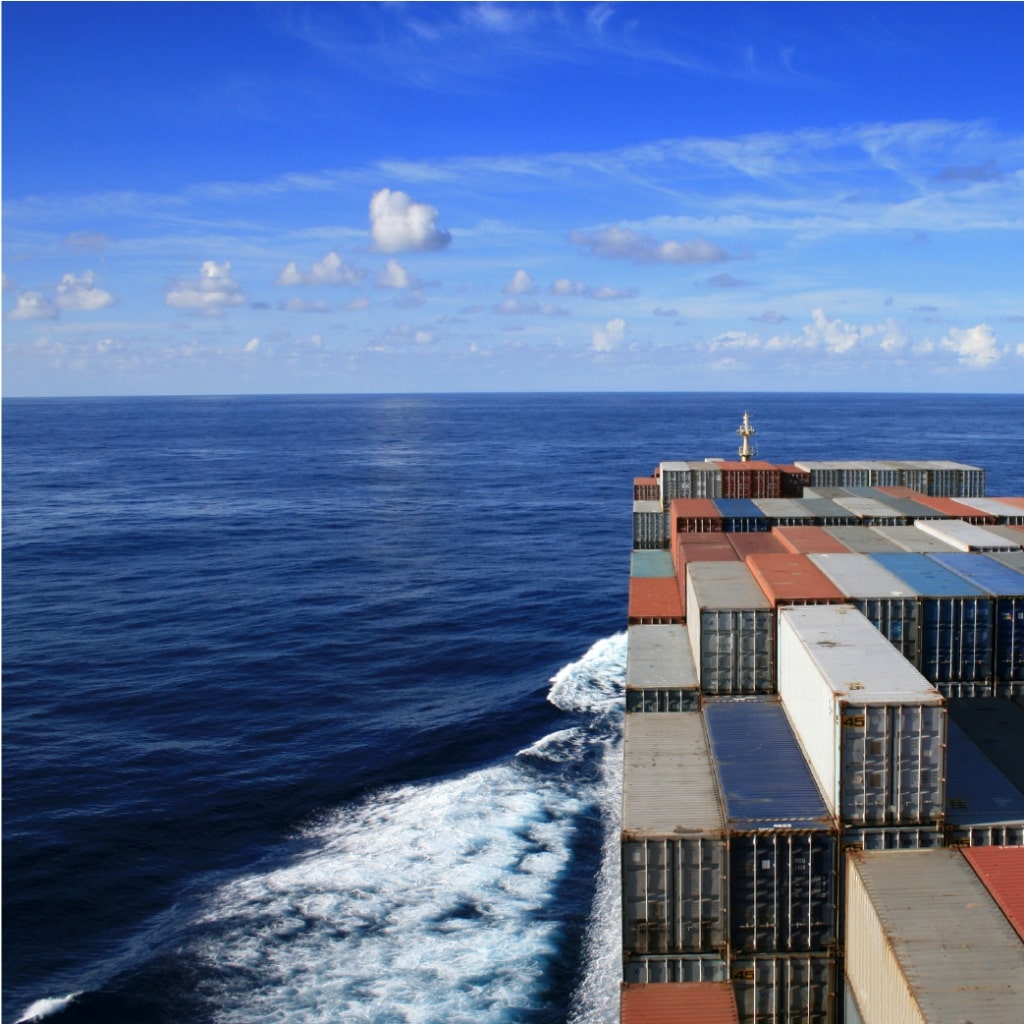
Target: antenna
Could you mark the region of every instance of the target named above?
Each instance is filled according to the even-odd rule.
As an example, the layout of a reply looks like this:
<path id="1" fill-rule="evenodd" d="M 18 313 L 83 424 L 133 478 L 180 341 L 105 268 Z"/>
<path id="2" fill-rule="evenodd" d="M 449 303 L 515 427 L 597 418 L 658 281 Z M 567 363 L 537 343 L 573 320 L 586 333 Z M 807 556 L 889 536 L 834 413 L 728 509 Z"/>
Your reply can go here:
<path id="1" fill-rule="evenodd" d="M 743 415 L 743 419 L 741 427 L 736 431 L 743 439 L 743 444 L 738 448 L 738 453 L 740 460 L 746 462 L 753 458 L 757 455 L 757 449 L 750 444 L 750 439 L 756 432 L 750 423 L 749 414 L 746 410 Z"/>

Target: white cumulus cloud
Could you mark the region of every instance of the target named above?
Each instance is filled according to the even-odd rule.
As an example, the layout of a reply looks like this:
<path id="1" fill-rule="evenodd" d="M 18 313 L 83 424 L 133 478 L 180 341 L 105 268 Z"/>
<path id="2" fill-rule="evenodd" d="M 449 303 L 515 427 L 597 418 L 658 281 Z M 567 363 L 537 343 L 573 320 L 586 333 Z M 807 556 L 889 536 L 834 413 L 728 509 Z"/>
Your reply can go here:
<path id="1" fill-rule="evenodd" d="M 536 287 L 531 276 L 526 270 L 518 269 L 515 273 L 512 278 L 503 288 L 503 293 L 509 295 L 520 295 L 531 294 L 536 291 Z"/>
<path id="2" fill-rule="evenodd" d="M 623 318 L 616 318 L 609 321 L 602 327 L 594 327 L 592 333 L 592 350 L 600 352 L 606 352 L 612 350 L 624 341 L 627 324 Z"/>
<path id="3" fill-rule="evenodd" d="M 988 325 L 980 324 L 968 329 L 950 328 L 948 335 L 941 340 L 942 347 L 955 352 L 959 363 L 972 368 L 984 368 L 1001 359 L 1002 352 L 998 346 L 994 332 Z"/>
<path id="4" fill-rule="evenodd" d="M 231 264 L 227 262 L 218 264 L 214 261 L 205 261 L 201 266 L 199 278 L 191 280 L 179 280 L 170 286 L 165 297 L 166 304 L 172 308 L 193 309 L 211 313 L 218 313 L 228 306 L 237 306 L 245 301 L 240 287 L 231 276 Z"/>
<path id="5" fill-rule="evenodd" d="M 804 336 L 808 344 L 813 347 L 822 347 L 835 354 L 843 354 L 854 348 L 863 337 L 867 337 L 874 333 L 874 327 L 860 328 L 837 319 L 830 321 L 822 308 L 812 310 L 812 323 L 804 326 Z"/>
<path id="6" fill-rule="evenodd" d="M 571 242 L 589 249 L 596 256 L 611 259 L 623 259 L 645 264 L 654 263 L 699 264 L 727 261 L 732 258 L 727 251 L 698 237 L 685 242 L 669 241 L 659 242 L 652 237 L 627 228 L 611 227 L 592 232 L 572 231 L 569 237 Z"/>
<path id="7" fill-rule="evenodd" d="M 18 295 L 16 307 L 6 314 L 7 319 L 13 321 L 56 319 L 58 315 L 58 310 L 55 304 L 40 292 L 28 291 Z"/>
<path id="8" fill-rule="evenodd" d="M 451 243 L 451 234 L 438 226 L 439 212 L 436 208 L 427 204 L 415 202 L 404 192 L 384 188 L 373 194 L 370 203 L 371 236 L 376 249 L 383 252 L 426 251 L 443 249 Z"/>
<path id="9" fill-rule="evenodd" d="M 258 337 L 253 337 L 244 345 L 243 351 L 248 353 L 258 351 L 260 347 L 260 341 Z"/>
<path id="10" fill-rule="evenodd" d="M 279 273 L 274 283 L 279 286 L 314 285 L 357 286 L 364 276 L 364 272 L 345 263 L 336 252 L 330 251 L 320 260 L 313 263 L 309 271 L 302 272 L 295 261 L 289 262 Z"/>
<path id="11" fill-rule="evenodd" d="M 82 275 L 64 274 L 56 289 L 56 304 L 62 310 L 85 311 L 93 311 L 105 308 L 114 304 L 116 300 L 112 294 L 95 286 L 93 271 L 85 271 Z"/>
<path id="12" fill-rule="evenodd" d="M 414 282 L 407 269 L 394 259 L 388 259 L 385 270 L 378 275 L 377 283 L 380 288 L 404 289 L 412 287 Z"/>

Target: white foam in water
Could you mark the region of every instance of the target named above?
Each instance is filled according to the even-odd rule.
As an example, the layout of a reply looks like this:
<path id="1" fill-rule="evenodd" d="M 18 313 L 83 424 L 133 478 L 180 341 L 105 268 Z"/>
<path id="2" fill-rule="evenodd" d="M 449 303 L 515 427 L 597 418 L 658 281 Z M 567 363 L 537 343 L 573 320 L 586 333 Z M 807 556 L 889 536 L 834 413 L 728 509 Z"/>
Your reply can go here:
<path id="1" fill-rule="evenodd" d="M 595 642 L 582 659 L 564 666 L 552 679 L 552 687 L 547 700 L 562 710 L 582 712 L 609 712 L 621 699 L 625 680 L 627 646 L 626 633 L 622 632 Z"/>
<path id="2" fill-rule="evenodd" d="M 32 1003 L 15 1024 L 31 1024 L 31 1022 L 38 1021 L 50 1016 L 62 1010 L 72 1002 L 81 993 L 77 992 L 63 997 L 56 997 L 39 999 Z"/>

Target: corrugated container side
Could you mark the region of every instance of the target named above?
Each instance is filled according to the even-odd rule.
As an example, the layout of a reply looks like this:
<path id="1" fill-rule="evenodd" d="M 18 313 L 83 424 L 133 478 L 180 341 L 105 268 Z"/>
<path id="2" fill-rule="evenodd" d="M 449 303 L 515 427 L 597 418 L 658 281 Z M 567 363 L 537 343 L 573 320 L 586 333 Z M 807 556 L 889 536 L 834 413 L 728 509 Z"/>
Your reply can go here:
<path id="1" fill-rule="evenodd" d="M 791 604 L 814 604 L 841 603 L 845 600 L 842 594 L 814 564 L 807 555 L 793 554 L 776 555 L 762 554 L 748 556 L 746 562 L 758 583 L 773 607 Z"/>
<path id="2" fill-rule="evenodd" d="M 702 694 L 749 694 L 773 692 L 775 687 L 774 666 L 774 613 L 744 562 L 693 562 L 688 564 L 686 576 L 688 617 L 687 624 Z"/>
<path id="3" fill-rule="evenodd" d="M 784 553 L 786 549 L 774 532 L 759 531 L 752 532 L 726 533 L 726 538 L 736 553 L 739 559 L 745 559 L 748 555 L 758 553 Z"/>
<path id="4" fill-rule="evenodd" d="M 826 530 L 850 551 L 856 553 L 870 553 L 900 550 L 892 541 L 866 526 L 862 525 L 828 525 Z"/>
<path id="5" fill-rule="evenodd" d="M 846 914 L 846 974 L 865 1024 L 914 1024 L 967 1021 L 977 1024 L 998 1024 L 1019 1019 L 1024 1000 L 1024 946 L 965 860 L 954 849 L 848 854 Z"/>
<path id="6" fill-rule="evenodd" d="M 780 526 L 773 529 L 773 536 L 777 537 L 782 546 L 791 553 L 803 554 L 820 553 L 847 553 L 851 550 L 821 526 Z"/>
<path id="7" fill-rule="evenodd" d="M 734 958 L 730 964 L 730 972 L 742 1024 L 834 1024 L 836 1019 L 837 968 L 835 959 L 828 956 L 805 955 L 801 956 L 763 956 Z"/>
<path id="8" fill-rule="evenodd" d="M 628 623 L 632 625 L 637 624 L 665 624 L 682 623 L 684 618 L 684 609 L 678 586 L 675 578 L 631 578 L 629 588 Z"/>
<path id="9" fill-rule="evenodd" d="M 660 502 L 637 500 L 633 502 L 633 549 L 638 550 L 650 550 L 664 547 L 667 539 L 665 517 Z"/>
<path id="10" fill-rule="evenodd" d="M 623 748 L 622 876 L 623 949 L 631 954 L 705 953 L 719 951 L 725 946 L 725 860 L 724 822 L 706 735 L 699 715 L 644 715 L 626 715 Z"/>
<path id="11" fill-rule="evenodd" d="M 704 498 L 696 498 L 684 499 L 673 499 L 670 505 L 669 512 L 672 536 L 682 533 L 722 532 L 722 518 L 713 500 Z"/>
<path id="12" fill-rule="evenodd" d="M 902 552 L 898 553 L 879 553 L 871 555 L 876 561 L 921 595 L 920 640 L 920 670 L 932 683 L 963 682 L 978 682 L 992 679 L 993 663 L 992 599 L 980 589 L 943 566 L 931 556 Z"/>
<path id="13" fill-rule="evenodd" d="M 709 701 L 703 713 L 724 802 L 729 841 L 729 938 L 733 953 L 824 952 L 836 941 L 836 824 L 825 804 L 782 709 L 778 702 L 741 700 Z"/>
<path id="14" fill-rule="evenodd" d="M 1024 791 L 1024 709 L 1014 700 L 989 697 L 952 701 L 948 705 L 950 715 L 986 756 L 1011 782 L 1019 791 Z"/>
<path id="15" fill-rule="evenodd" d="M 778 614 L 778 681 L 784 706 L 830 809 L 845 823 L 856 825 L 915 825 L 942 821 L 944 810 L 946 720 L 943 698 L 878 632 L 863 615 L 850 606 L 781 609 Z"/>
<path id="16" fill-rule="evenodd" d="M 950 845 L 1020 845 L 1024 840 L 1024 795 L 996 766 L 959 726 L 954 718 L 948 722 L 946 828 Z"/>
<path id="17" fill-rule="evenodd" d="M 661 499 L 659 478 L 653 477 L 638 477 L 634 479 L 634 491 L 633 489 L 634 500 L 660 501 Z"/>
<path id="18" fill-rule="evenodd" d="M 737 498 L 727 499 L 723 498 L 715 500 L 715 505 L 722 517 L 724 532 L 756 532 L 767 531 L 770 525 L 769 521 L 761 509 L 749 498 Z"/>
<path id="19" fill-rule="evenodd" d="M 914 524 L 915 528 L 945 542 L 958 551 L 967 552 L 975 551 L 1012 550 L 1017 545 L 983 527 L 957 520 L 947 520 L 941 521 L 933 520 L 919 521 Z"/>
<path id="20" fill-rule="evenodd" d="M 827 498 L 814 498 L 807 495 L 805 490 L 805 497 L 796 500 L 798 505 L 805 509 L 813 518 L 814 524 L 828 527 L 840 525 L 854 525 L 858 522 L 856 516 Z"/>
<path id="21" fill-rule="evenodd" d="M 724 958 L 712 955 L 644 956 L 628 955 L 624 963 L 623 972 L 625 984 L 653 984 L 676 983 L 721 982 L 728 980 L 728 965 Z"/>
<path id="22" fill-rule="evenodd" d="M 972 847 L 963 849 L 962 853 L 1020 938 L 1024 941 L 1024 847 Z"/>
<path id="23" fill-rule="evenodd" d="M 621 988 L 620 1005 L 620 1024 L 739 1024 L 735 998 L 731 984 L 727 982 L 684 982 L 656 984 L 626 984 Z"/>
<path id="24" fill-rule="evenodd" d="M 683 625 L 636 625 L 628 627 L 627 647 L 626 710 L 631 713 L 672 712 L 695 711 L 699 706 L 699 686 L 688 634 Z"/>

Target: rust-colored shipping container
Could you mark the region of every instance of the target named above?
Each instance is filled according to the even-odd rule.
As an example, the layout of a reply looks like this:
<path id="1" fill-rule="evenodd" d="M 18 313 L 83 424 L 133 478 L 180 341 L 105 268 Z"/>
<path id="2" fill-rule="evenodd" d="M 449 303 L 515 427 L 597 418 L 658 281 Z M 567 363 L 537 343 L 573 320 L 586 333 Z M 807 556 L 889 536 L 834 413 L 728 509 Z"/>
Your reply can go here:
<path id="1" fill-rule="evenodd" d="M 686 567 L 689 562 L 706 561 L 743 561 L 729 540 L 729 535 L 722 533 L 700 534 L 681 535 L 678 543 L 673 552 L 673 558 L 680 597 L 685 613 L 686 603 Z"/>
<path id="2" fill-rule="evenodd" d="M 938 496 L 930 496 L 905 487 L 881 487 L 877 489 L 894 497 L 907 497 L 920 504 L 954 518 L 977 525 L 997 522 L 996 517 L 980 510 L 966 505 L 951 498 Z"/>
<path id="3" fill-rule="evenodd" d="M 765 594 L 773 606 L 800 604 L 847 604 L 847 599 L 828 578 L 805 554 L 757 554 L 749 556 L 745 561 Z"/>
<path id="4" fill-rule="evenodd" d="M 998 500 L 1014 506 L 1024 508 L 1024 497 L 1008 497 L 1000 496 Z"/>
<path id="5" fill-rule="evenodd" d="M 776 466 L 780 473 L 780 497 L 798 498 L 803 496 L 803 489 L 810 486 L 811 476 L 809 471 L 803 470 L 794 465 Z"/>
<path id="6" fill-rule="evenodd" d="M 728 982 L 684 982 L 675 983 L 624 984 L 621 989 L 620 1024 L 740 1024 L 733 986 Z"/>
<path id="7" fill-rule="evenodd" d="M 781 474 L 778 468 L 766 462 L 749 461 L 747 462 L 724 462 L 717 464 L 722 478 L 722 498 L 772 498 L 779 497 L 781 492 Z"/>
<path id="8" fill-rule="evenodd" d="M 977 846 L 962 848 L 962 852 L 982 882 L 1019 936 L 1024 940 L 1024 847 Z"/>
<path id="9" fill-rule="evenodd" d="M 630 578 L 628 616 L 629 625 L 652 624 L 682 624 L 684 620 L 684 606 L 675 577 L 640 577 Z"/>
<path id="10" fill-rule="evenodd" d="M 643 501 L 648 500 L 655 501 L 660 500 L 660 485 L 657 477 L 638 477 L 634 479 L 634 501 Z"/>
<path id="11" fill-rule="evenodd" d="M 727 533 L 724 535 L 740 559 L 745 559 L 748 555 L 758 553 L 784 553 L 788 550 L 773 532 L 751 532 Z"/>
<path id="12" fill-rule="evenodd" d="M 723 529 L 723 517 L 711 499 L 674 499 L 670 504 L 669 527 L 669 544 L 677 574 L 682 575 L 683 565 L 679 562 L 678 547 L 680 541 L 715 535 L 721 538 Z"/>
<path id="13" fill-rule="evenodd" d="M 775 527 L 772 531 L 779 541 L 784 551 L 797 554 L 850 553 L 850 549 L 821 526 L 787 526 Z"/>

